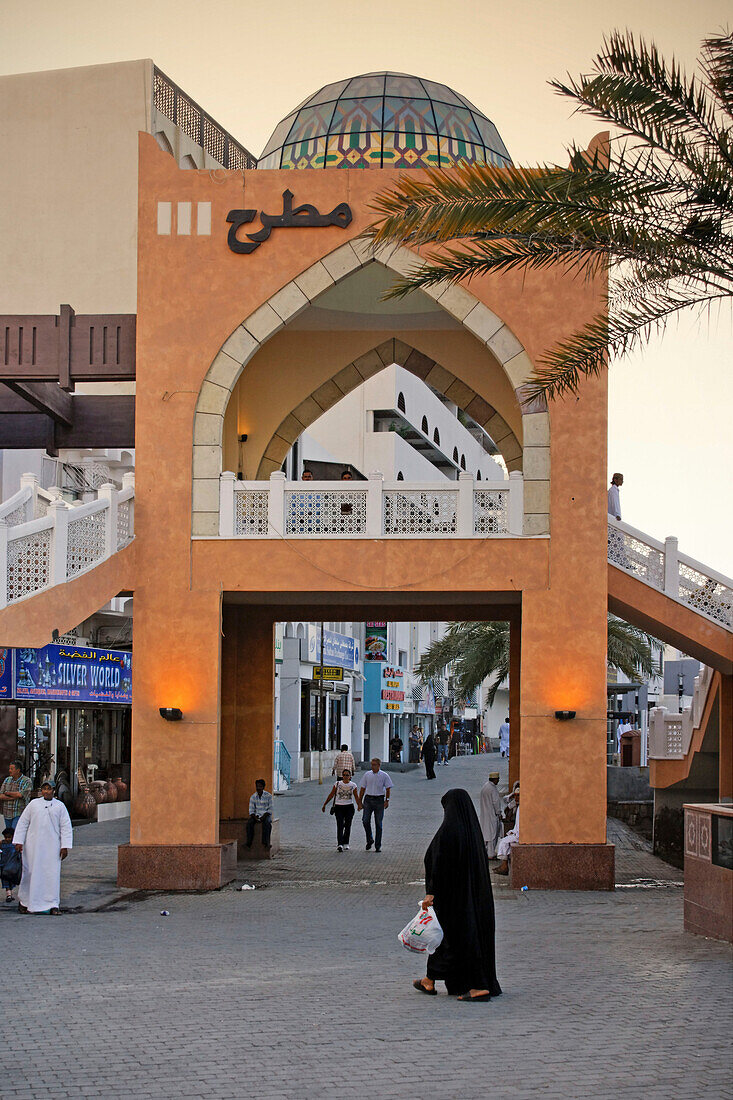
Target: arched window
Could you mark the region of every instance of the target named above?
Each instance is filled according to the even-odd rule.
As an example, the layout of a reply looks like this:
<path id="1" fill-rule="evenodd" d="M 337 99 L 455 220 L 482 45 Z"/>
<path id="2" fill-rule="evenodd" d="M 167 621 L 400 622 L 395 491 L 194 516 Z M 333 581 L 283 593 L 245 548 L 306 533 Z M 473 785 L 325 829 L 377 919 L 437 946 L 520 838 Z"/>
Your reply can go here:
<path id="1" fill-rule="evenodd" d="M 298 639 L 305 639 L 305 627 L 303 623 L 299 623 L 297 627 L 296 635 Z"/>
<path id="2" fill-rule="evenodd" d="M 421 425 L 421 430 L 425 435 L 429 435 L 429 427 L 427 417 L 423 415 Z"/>
<path id="3" fill-rule="evenodd" d="M 457 447 L 454 447 L 453 452 L 453 459 L 454 463 L 458 464 L 459 460 L 459 456 L 458 452 Z"/>
<path id="4" fill-rule="evenodd" d="M 406 411 L 406 407 L 404 395 L 401 391 L 398 395 L 398 399 L 397 403 L 399 411 L 404 412 Z"/>
<path id="5" fill-rule="evenodd" d="M 437 427 L 435 427 L 433 435 L 433 439 L 436 445 L 440 446 L 440 435 Z"/>
<path id="6" fill-rule="evenodd" d="M 481 481 L 482 479 L 481 471 L 479 469 L 477 472 L 476 479 L 477 481 Z"/>
<path id="7" fill-rule="evenodd" d="M 293 624 L 289 622 L 285 624 L 284 636 L 288 638 L 293 638 Z"/>
<path id="8" fill-rule="evenodd" d="M 461 456 L 460 463 L 461 467 L 465 472 L 466 468 L 466 461 L 465 454 L 462 454 Z"/>
<path id="9" fill-rule="evenodd" d="M 399 471 L 397 475 L 397 481 L 402 481 L 404 480 L 404 476 L 402 471 Z"/>

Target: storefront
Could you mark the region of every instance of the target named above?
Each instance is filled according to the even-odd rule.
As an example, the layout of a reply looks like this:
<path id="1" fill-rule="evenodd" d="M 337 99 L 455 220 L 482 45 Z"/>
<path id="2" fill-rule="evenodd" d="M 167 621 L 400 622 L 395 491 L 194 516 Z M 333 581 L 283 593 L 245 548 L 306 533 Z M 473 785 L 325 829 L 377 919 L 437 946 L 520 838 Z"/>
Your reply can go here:
<path id="1" fill-rule="evenodd" d="M 39 649 L 24 648 L 0 650 L 0 770 L 5 776 L 9 762 L 18 757 L 23 763 L 25 772 L 37 784 L 44 775 L 66 772 L 72 791 L 76 792 L 79 771 L 87 782 L 121 778 L 129 782 L 131 739 L 131 674 L 132 656 L 130 652 L 66 645 L 50 645 Z"/>
<path id="2" fill-rule="evenodd" d="M 387 665 L 381 662 L 364 662 L 364 709 L 368 717 L 369 752 L 371 756 L 377 756 L 383 760 L 390 760 L 390 741 L 395 737 L 400 737 L 406 744 L 406 738 L 402 732 L 405 727 L 409 730 L 409 724 L 403 727 L 403 716 L 409 720 L 405 688 L 405 673 L 403 669 Z"/>

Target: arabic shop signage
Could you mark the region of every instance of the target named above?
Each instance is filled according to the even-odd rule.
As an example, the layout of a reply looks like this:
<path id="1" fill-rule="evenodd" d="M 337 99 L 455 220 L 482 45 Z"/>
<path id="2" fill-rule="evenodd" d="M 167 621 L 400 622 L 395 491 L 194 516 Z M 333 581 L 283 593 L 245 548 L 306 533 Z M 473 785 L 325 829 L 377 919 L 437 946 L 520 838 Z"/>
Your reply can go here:
<path id="1" fill-rule="evenodd" d="M 368 713 L 406 713 L 407 709 L 404 688 L 404 670 L 374 663 L 366 663 L 364 667 L 365 682 L 364 691 L 364 710 Z"/>
<path id="2" fill-rule="evenodd" d="M 12 657 L 13 651 L 9 648 L 0 648 L 0 699 L 9 699 L 13 697 L 12 690 L 13 685 L 12 672 Z"/>
<path id="3" fill-rule="evenodd" d="M 307 641 L 308 645 L 307 660 L 314 663 L 323 660 L 344 669 L 351 670 L 358 669 L 360 661 L 360 648 L 357 640 L 350 636 L 327 630 L 324 631 L 324 653 L 320 653 L 320 628 L 314 624 L 309 624 L 308 629 Z"/>
<path id="4" fill-rule="evenodd" d="M 131 662 L 133 656 L 128 652 L 73 646 L 49 645 L 40 649 L 18 648 L 15 652 L 15 680 L 13 698 L 18 699 L 41 699 L 72 702 L 107 703 L 128 704 L 132 702 Z"/>
<path id="5" fill-rule="evenodd" d="M 238 254 L 249 254 L 255 251 L 264 241 L 268 240 L 273 230 L 277 228 L 312 228 L 334 226 L 345 230 L 351 222 L 353 216 L 350 206 L 346 203 L 340 203 L 329 213 L 321 214 L 315 206 L 306 203 L 293 208 L 293 193 L 289 190 L 284 190 L 283 195 L 283 213 L 269 214 L 252 209 L 231 209 L 226 219 L 230 226 L 227 239 L 229 249 Z M 262 228 L 255 232 L 245 234 L 247 240 L 241 240 L 238 236 L 238 232 L 241 227 L 254 221 L 258 214 Z"/>

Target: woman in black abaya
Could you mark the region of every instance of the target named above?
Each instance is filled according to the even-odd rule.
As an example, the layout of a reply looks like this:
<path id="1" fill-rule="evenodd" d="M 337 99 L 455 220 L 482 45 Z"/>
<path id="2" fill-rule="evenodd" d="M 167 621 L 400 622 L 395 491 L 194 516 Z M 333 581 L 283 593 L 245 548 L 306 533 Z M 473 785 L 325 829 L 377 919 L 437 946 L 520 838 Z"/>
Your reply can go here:
<path id="1" fill-rule="evenodd" d="M 434 764 L 436 756 L 436 746 L 434 737 L 432 731 L 424 741 L 422 749 L 422 757 L 425 764 L 426 775 L 426 779 L 436 779 L 434 768 Z"/>
<path id="2" fill-rule="evenodd" d="M 426 896 L 421 904 L 424 910 L 432 905 L 444 933 L 443 941 L 435 952 L 428 957 L 426 978 L 412 983 L 419 992 L 436 995 L 435 980 L 445 980 L 448 993 L 466 1001 L 486 1001 L 502 992 L 495 971 L 495 932 L 494 907 L 487 855 L 477 815 L 468 792 L 462 789 L 450 789 L 443 797 L 444 819 L 425 854 Z"/>

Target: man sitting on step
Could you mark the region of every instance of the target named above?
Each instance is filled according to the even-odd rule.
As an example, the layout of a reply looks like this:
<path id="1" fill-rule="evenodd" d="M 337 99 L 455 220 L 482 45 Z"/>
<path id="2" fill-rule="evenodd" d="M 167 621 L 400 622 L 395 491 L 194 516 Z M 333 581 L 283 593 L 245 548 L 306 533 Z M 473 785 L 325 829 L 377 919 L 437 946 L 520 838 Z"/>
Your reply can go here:
<path id="1" fill-rule="evenodd" d="M 246 827 L 246 847 L 251 848 L 253 841 L 256 822 L 261 822 L 262 830 L 262 845 L 268 850 L 271 846 L 270 842 L 272 827 L 273 805 L 273 795 L 265 790 L 265 779 L 258 779 L 255 784 L 256 792 L 250 797 L 249 808 L 249 816 Z"/>

